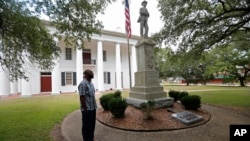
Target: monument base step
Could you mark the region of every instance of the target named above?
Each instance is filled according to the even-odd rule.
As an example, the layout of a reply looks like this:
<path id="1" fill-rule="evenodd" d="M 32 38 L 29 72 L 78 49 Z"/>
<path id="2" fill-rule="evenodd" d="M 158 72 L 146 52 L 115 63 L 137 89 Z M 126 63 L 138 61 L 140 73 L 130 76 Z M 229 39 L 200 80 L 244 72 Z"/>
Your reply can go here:
<path id="1" fill-rule="evenodd" d="M 155 101 L 155 106 L 153 107 L 157 109 L 158 108 L 166 107 L 170 107 L 173 106 L 174 102 L 173 98 L 167 97 L 165 98 L 152 99 Z M 147 100 L 138 99 L 129 97 L 127 98 L 126 99 L 126 100 L 128 104 L 133 106 L 137 108 L 140 108 L 140 104 L 144 102 L 147 102 Z"/>

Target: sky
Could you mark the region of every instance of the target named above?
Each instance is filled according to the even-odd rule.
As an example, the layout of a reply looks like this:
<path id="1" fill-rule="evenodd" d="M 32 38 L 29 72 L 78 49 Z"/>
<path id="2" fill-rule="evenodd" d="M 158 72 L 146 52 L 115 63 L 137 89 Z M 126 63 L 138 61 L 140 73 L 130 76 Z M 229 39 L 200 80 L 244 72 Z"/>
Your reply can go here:
<path id="1" fill-rule="evenodd" d="M 117 0 L 117 1 L 113 3 L 106 8 L 105 13 L 104 15 L 100 14 L 99 14 L 97 18 L 101 21 L 103 22 L 104 28 L 106 30 L 116 31 L 120 32 L 125 33 L 125 7 L 122 3 L 123 0 Z M 149 12 L 150 16 L 148 20 L 149 30 L 149 36 L 154 33 L 158 32 L 161 28 L 163 26 L 163 22 L 160 18 L 160 13 L 157 7 L 158 2 L 156 1 L 158 0 L 146 0 L 148 1 L 147 8 Z M 138 22 L 137 24 L 137 20 L 139 16 L 139 10 L 141 6 L 141 2 L 144 0 L 130 0 L 130 16 L 132 31 L 132 35 L 140 35 L 140 26 Z"/>
<path id="2" fill-rule="evenodd" d="M 126 33 L 125 30 L 125 5 L 121 4 L 123 0 L 116 0 L 116 2 L 114 2 L 107 7 L 104 14 L 98 14 L 97 19 L 101 21 L 103 21 L 102 22 L 104 26 L 104 30 L 117 31 L 117 32 Z M 163 23 L 161 19 L 160 18 L 160 12 L 157 7 L 158 1 L 156 0 L 147 0 L 148 4 L 147 3 L 147 8 L 149 12 L 150 16 L 148 20 L 149 31 L 148 34 L 150 36 L 154 33 L 158 32 L 163 27 Z M 140 35 L 140 24 L 136 22 L 139 16 L 139 10 L 141 6 L 141 2 L 144 0 L 129 0 L 130 2 L 130 16 L 132 32 L 132 35 Z M 49 20 L 47 19 L 49 18 L 44 15 L 42 15 L 42 19 Z"/>

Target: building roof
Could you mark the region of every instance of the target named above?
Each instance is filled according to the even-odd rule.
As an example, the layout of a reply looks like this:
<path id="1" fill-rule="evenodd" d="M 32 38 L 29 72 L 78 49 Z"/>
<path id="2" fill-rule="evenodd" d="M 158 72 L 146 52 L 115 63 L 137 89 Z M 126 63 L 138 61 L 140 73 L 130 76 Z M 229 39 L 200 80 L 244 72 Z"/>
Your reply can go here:
<path id="1" fill-rule="evenodd" d="M 115 31 L 111 31 L 103 29 L 101 30 L 101 34 L 107 35 L 120 37 L 125 38 L 128 36 L 124 33 L 119 32 Z M 53 26 L 50 21 L 44 20 L 42 20 L 43 23 L 48 26 L 52 26 L 53 28 Z M 140 36 L 134 35 L 133 36 L 132 34 L 131 39 L 139 40 L 140 38 Z"/>

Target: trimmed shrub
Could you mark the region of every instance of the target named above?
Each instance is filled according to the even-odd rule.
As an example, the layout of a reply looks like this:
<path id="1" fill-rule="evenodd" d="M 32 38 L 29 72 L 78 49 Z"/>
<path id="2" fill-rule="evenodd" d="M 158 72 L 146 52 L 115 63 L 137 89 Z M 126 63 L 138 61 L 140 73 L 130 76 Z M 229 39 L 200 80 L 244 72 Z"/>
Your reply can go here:
<path id="1" fill-rule="evenodd" d="M 174 103 L 175 102 L 179 100 L 179 96 L 180 92 L 179 91 L 171 90 L 168 92 L 168 95 L 174 99 Z"/>
<path id="2" fill-rule="evenodd" d="M 184 105 L 185 109 L 194 110 L 196 110 L 201 107 L 201 97 L 197 95 L 191 95 L 189 96 L 185 96 L 181 99 L 181 103 Z"/>
<path id="3" fill-rule="evenodd" d="M 109 93 L 107 94 L 106 94 L 102 96 L 101 96 L 99 100 L 100 100 L 100 104 L 104 110 L 108 111 L 109 109 L 109 100 L 112 98 L 114 98 L 114 94 L 113 93 Z"/>
<path id="4" fill-rule="evenodd" d="M 117 98 L 121 98 L 121 92 L 122 91 L 118 90 L 114 92 L 114 97 Z"/>
<path id="5" fill-rule="evenodd" d="M 127 103 L 126 100 L 125 100 L 121 98 L 116 98 L 114 97 L 110 99 L 109 102 L 109 107 L 110 111 L 114 117 L 120 118 L 124 116 L 125 111 L 127 107 Z"/>
<path id="6" fill-rule="evenodd" d="M 109 109 L 109 100 L 113 98 L 122 98 L 121 93 L 122 92 L 118 90 L 113 93 L 109 93 L 104 95 L 100 97 L 100 104 L 104 110 L 108 111 Z"/>
<path id="7" fill-rule="evenodd" d="M 184 96 L 188 96 L 189 95 L 188 92 L 184 91 L 183 91 L 179 93 L 179 99 L 177 100 L 181 100 Z"/>
<path id="8" fill-rule="evenodd" d="M 170 90 L 168 94 L 169 94 L 170 97 L 174 98 L 174 102 L 175 102 L 181 99 L 182 97 L 190 95 L 188 94 L 189 93 L 185 91 L 179 92 L 181 91 Z"/>

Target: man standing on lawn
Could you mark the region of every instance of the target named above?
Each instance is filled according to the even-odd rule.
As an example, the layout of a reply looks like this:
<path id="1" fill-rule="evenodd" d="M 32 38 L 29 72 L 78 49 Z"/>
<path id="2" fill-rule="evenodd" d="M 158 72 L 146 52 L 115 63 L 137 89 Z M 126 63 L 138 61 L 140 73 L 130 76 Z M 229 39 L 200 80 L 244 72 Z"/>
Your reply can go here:
<path id="1" fill-rule="evenodd" d="M 80 84 L 79 83 L 78 88 L 80 99 L 81 110 L 82 116 L 82 131 L 83 141 L 94 141 L 95 122 L 96 120 L 96 107 L 97 109 L 95 98 L 95 89 L 93 83 L 90 81 L 92 80 L 94 76 L 92 71 L 88 69 L 84 71 L 84 77 Z"/>

